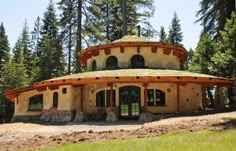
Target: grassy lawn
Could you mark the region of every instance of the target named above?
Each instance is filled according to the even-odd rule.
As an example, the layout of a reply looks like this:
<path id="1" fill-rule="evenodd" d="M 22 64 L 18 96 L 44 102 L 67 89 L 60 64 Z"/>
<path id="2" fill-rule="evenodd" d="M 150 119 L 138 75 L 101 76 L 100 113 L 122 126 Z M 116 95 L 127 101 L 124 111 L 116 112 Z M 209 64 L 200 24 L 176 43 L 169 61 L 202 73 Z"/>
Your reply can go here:
<path id="1" fill-rule="evenodd" d="M 153 138 L 135 139 L 113 140 L 97 142 L 89 143 L 67 144 L 53 148 L 42 149 L 39 151 L 46 151 L 50 150 L 61 151 L 72 151 L 76 150 L 81 151 L 155 151 L 212 151 L 236 151 L 236 129 L 231 130 L 213 131 L 204 131 L 189 133 L 191 132 L 181 133 L 172 133 Z"/>

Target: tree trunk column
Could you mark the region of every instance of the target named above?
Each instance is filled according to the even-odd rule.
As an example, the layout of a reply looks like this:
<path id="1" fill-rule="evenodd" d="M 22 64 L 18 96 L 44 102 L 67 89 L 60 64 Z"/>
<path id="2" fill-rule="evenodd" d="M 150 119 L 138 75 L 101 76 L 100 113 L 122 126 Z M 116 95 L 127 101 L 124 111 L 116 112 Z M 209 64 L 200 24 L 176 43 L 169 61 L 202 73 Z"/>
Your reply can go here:
<path id="1" fill-rule="evenodd" d="M 113 111 L 113 84 L 110 84 L 110 110 Z"/>
<path id="2" fill-rule="evenodd" d="M 147 94 L 148 89 L 147 88 L 148 84 L 146 82 L 144 85 L 144 112 L 147 112 L 148 111 L 147 108 L 148 94 L 147 96 L 148 92 Z"/>
<path id="3" fill-rule="evenodd" d="M 177 85 L 177 112 L 180 112 L 180 86 L 178 82 Z"/>
<path id="4" fill-rule="evenodd" d="M 80 88 L 80 101 L 81 105 L 80 103 L 81 112 L 83 112 L 83 105 L 84 99 L 83 101 L 84 96 L 83 92 L 84 94 L 84 87 L 82 85 Z"/>
<path id="5" fill-rule="evenodd" d="M 201 87 L 202 93 L 202 105 L 204 112 L 206 108 L 206 95 L 205 94 L 206 86 L 202 85 L 202 89 Z"/>

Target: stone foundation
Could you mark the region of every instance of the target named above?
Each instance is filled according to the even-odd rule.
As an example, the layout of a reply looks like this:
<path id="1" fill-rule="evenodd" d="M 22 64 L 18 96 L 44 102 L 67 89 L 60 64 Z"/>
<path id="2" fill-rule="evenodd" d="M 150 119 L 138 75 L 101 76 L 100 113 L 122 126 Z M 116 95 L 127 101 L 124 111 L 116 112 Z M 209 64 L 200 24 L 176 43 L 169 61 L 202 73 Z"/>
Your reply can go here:
<path id="1" fill-rule="evenodd" d="M 11 121 L 12 122 L 27 122 L 25 123 L 34 122 L 39 122 L 40 120 L 40 115 L 23 115 L 21 116 L 13 116 L 13 117 Z"/>
<path id="2" fill-rule="evenodd" d="M 87 117 L 86 116 L 83 112 L 77 111 L 76 115 L 74 119 L 74 122 L 82 122 L 87 121 Z"/>
<path id="3" fill-rule="evenodd" d="M 138 120 L 140 122 L 146 122 L 144 123 L 148 122 L 151 122 L 155 120 L 156 119 L 155 115 L 151 114 L 152 113 L 144 112 L 146 113 L 141 113 Z"/>
<path id="4" fill-rule="evenodd" d="M 116 122 L 118 120 L 117 117 L 116 113 L 114 112 L 108 112 L 106 117 L 106 121 L 109 122 Z"/>
<path id="5" fill-rule="evenodd" d="M 44 110 L 43 109 L 42 114 L 40 118 L 42 121 L 49 122 L 70 122 L 72 119 L 72 111 L 68 110 L 58 110 L 53 109 L 49 110 Z"/>

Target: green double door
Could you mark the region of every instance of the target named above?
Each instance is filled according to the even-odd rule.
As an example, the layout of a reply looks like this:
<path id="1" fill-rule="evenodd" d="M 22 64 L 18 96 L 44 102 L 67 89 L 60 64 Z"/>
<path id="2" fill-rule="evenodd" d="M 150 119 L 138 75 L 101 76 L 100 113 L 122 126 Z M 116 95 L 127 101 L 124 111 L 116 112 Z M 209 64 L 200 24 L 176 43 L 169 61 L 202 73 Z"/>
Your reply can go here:
<path id="1" fill-rule="evenodd" d="M 120 114 L 120 118 L 125 119 L 135 119 L 139 117 L 140 111 L 140 88 L 135 86 L 124 86 L 126 87 L 121 87 L 119 90 L 119 104 L 120 104 L 119 108 Z"/>

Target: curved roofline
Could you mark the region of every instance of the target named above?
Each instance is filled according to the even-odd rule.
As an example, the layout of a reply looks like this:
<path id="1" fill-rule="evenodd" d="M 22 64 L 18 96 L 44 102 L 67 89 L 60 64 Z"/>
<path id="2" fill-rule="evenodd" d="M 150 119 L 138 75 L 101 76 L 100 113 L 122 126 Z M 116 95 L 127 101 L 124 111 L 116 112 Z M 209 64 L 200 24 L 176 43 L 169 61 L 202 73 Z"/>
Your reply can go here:
<path id="1" fill-rule="evenodd" d="M 103 72 L 107 73 L 106 72 L 108 71 L 93 71 L 94 75 L 95 76 L 87 76 L 87 77 L 82 74 L 70 75 L 62 77 L 35 83 L 34 84 L 30 86 L 13 89 L 7 90 L 3 93 L 8 99 L 12 100 L 17 97 L 18 93 L 19 93 L 32 90 L 42 91 L 47 89 L 48 88 L 52 90 L 58 88 L 58 86 L 63 85 L 69 85 L 76 86 L 88 84 L 109 83 L 178 83 L 182 84 L 191 83 L 196 83 L 206 85 L 218 85 L 222 86 L 229 87 L 233 85 L 233 80 L 231 80 L 224 78 L 200 74 L 186 75 L 189 73 L 187 72 L 183 72 L 179 71 L 179 74 L 174 73 L 173 75 L 149 75 L 151 76 L 145 75 L 141 76 L 137 75 L 130 76 L 115 74 L 117 75 L 110 75 L 104 76 L 98 73 Z M 177 72 L 174 69 L 173 72 Z"/>
<path id="2" fill-rule="evenodd" d="M 149 47 L 158 48 L 158 47 L 171 50 L 176 50 L 175 55 L 179 57 L 180 58 L 182 62 L 186 61 L 188 54 L 187 50 L 182 46 L 180 46 L 164 43 L 160 42 L 144 41 L 128 41 L 126 42 L 120 41 L 116 42 L 117 41 L 105 44 L 91 46 L 82 50 L 79 53 L 78 51 L 78 55 L 82 64 L 86 64 L 87 60 L 93 56 L 96 56 L 100 53 L 98 52 L 104 50 L 105 52 L 105 53 L 110 50 L 109 49 L 117 47 Z"/>

